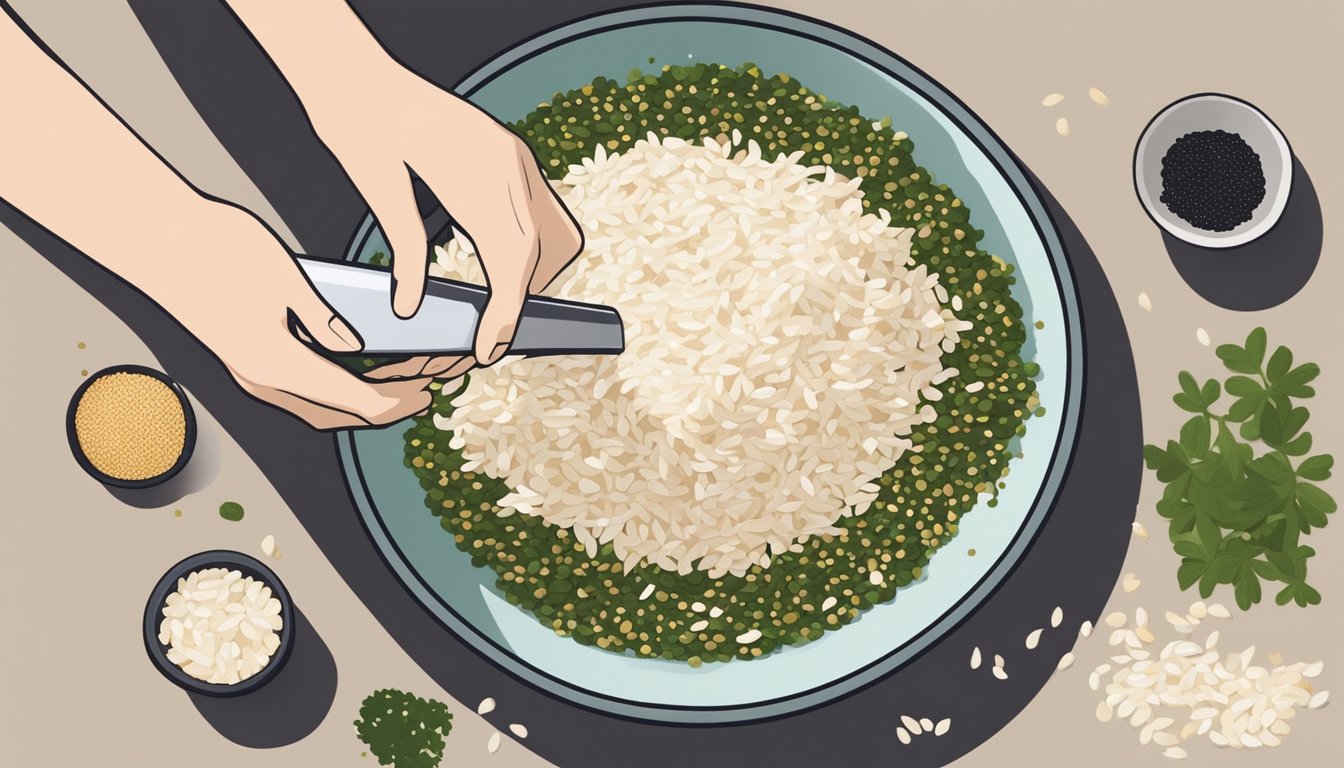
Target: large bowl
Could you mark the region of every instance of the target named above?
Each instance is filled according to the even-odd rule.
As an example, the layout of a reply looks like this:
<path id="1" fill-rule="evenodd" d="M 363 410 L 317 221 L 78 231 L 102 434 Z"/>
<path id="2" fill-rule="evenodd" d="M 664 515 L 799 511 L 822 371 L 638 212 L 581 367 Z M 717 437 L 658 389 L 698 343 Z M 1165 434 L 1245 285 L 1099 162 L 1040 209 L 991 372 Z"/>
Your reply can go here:
<path id="1" fill-rule="evenodd" d="M 1228 95 L 1210 93 L 1189 96 L 1167 106 L 1152 119 L 1140 136 L 1134 155 L 1134 180 L 1136 192 L 1145 211 L 1162 229 L 1181 240 L 1203 248 L 1224 249 L 1245 245 L 1265 235 L 1276 226 L 1286 207 L 1291 189 L 1293 172 L 1291 147 L 1277 125 L 1252 104 Z M 1188 132 L 1221 130 L 1239 135 L 1259 155 L 1266 184 L 1265 197 L 1253 212 L 1249 220 L 1226 232 L 1216 232 L 1195 227 L 1172 213 L 1160 200 L 1163 189 L 1162 162 L 1164 155 L 1176 140 Z"/>
<path id="2" fill-rule="evenodd" d="M 1031 419 L 996 509 L 982 503 L 965 519 L 955 541 L 933 559 L 922 580 L 899 591 L 894 601 L 866 612 L 857 622 L 806 645 L 788 648 L 759 659 L 690 667 L 684 663 L 620 656 L 563 638 L 502 598 L 491 569 L 474 567 L 424 506 L 424 496 L 413 473 L 403 465 L 403 423 L 382 430 L 342 433 L 338 439 L 351 492 L 372 539 L 403 584 L 442 624 L 493 663 L 538 688 L 582 706 L 625 717 L 669 723 L 718 723 L 775 717 L 814 707 L 857 689 L 911 661 L 976 609 L 1025 555 L 1060 486 L 1075 437 L 1082 374 L 1081 338 L 1075 289 L 1059 237 L 1038 194 L 1010 152 L 963 104 L 909 63 L 850 33 L 805 18 L 743 6 L 678 5 L 642 8 L 587 18 L 530 39 L 479 68 L 457 90 L 502 120 L 518 119 L 560 90 L 578 87 L 599 74 L 619 80 L 633 67 L 700 61 L 735 64 L 750 60 L 768 72 L 784 71 L 833 99 L 856 105 L 873 118 L 887 115 L 916 142 L 916 158 L 971 207 L 975 226 L 985 231 L 984 247 L 1018 267 L 1014 296 L 1023 305 L 1027 326 L 1043 320 L 1045 330 L 1033 331 L 1024 354 L 1041 364 L 1040 396 L 1046 415 Z M 388 247 L 370 217 L 355 233 L 347 258 L 365 260 Z"/>

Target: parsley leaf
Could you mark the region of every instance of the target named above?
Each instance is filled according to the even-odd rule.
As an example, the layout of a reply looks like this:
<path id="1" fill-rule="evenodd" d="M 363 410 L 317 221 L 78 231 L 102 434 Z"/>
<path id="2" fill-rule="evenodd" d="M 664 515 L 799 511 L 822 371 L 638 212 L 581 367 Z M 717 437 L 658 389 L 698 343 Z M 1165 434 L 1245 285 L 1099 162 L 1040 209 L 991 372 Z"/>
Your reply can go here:
<path id="1" fill-rule="evenodd" d="M 1231 375 L 1222 382 L 1211 378 L 1200 385 L 1193 374 L 1183 370 L 1178 377 L 1180 388 L 1172 402 L 1191 415 L 1181 426 L 1178 440 L 1168 440 L 1165 449 L 1152 444 L 1144 447 L 1145 464 L 1165 486 L 1156 511 L 1169 521 L 1169 536 L 1181 560 L 1176 576 L 1182 591 L 1197 586 L 1202 597 L 1210 597 L 1219 585 L 1231 585 L 1237 605 L 1245 611 L 1262 600 L 1264 583 L 1281 583 L 1274 597 L 1276 604 L 1317 605 L 1321 594 L 1307 582 L 1308 561 L 1316 551 L 1299 543 L 1301 537 L 1324 525 L 1337 508 L 1335 500 L 1315 483 L 1330 479 L 1334 458 L 1327 454 L 1311 455 L 1312 435 L 1306 431 L 1310 410 L 1293 402 L 1315 396 L 1315 389 L 1308 385 L 1320 375 L 1319 366 L 1310 362 L 1294 366 L 1293 352 L 1279 345 L 1266 361 L 1267 333 L 1256 327 L 1242 345 L 1222 344 L 1214 350 Z M 1224 392 L 1234 399 L 1222 416 L 1212 411 Z"/>
<path id="2" fill-rule="evenodd" d="M 398 768 L 437 768 L 444 754 L 445 738 L 452 729 L 452 716 L 444 703 L 433 699 L 423 699 L 409 693 L 393 689 L 382 689 L 373 692 L 361 703 L 360 718 L 354 722 L 359 737 L 377 758 L 380 765 L 394 765 Z"/>

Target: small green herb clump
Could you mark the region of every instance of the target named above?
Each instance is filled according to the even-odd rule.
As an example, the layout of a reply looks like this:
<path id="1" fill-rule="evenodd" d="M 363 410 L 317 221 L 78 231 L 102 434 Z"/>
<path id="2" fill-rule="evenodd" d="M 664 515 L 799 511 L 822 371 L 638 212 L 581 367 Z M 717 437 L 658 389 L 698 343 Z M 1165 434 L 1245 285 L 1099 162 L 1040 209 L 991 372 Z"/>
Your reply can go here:
<path id="1" fill-rule="evenodd" d="M 1256 327 L 1243 346 L 1224 344 L 1215 351 L 1231 374 L 1222 384 L 1211 378 L 1201 386 L 1188 371 L 1179 373 L 1181 391 L 1172 399 L 1183 410 L 1195 414 L 1181 427 L 1179 440 L 1169 440 L 1165 450 L 1154 445 L 1144 446 L 1145 463 L 1166 486 L 1156 510 L 1169 521 L 1169 536 L 1182 560 L 1176 575 L 1183 591 L 1198 583 L 1201 596 L 1208 598 L 1219 584 L 1232 584 L 1237 605 L 1244 610 L 1261 601 L 1261 581 L 1283 583 L 1274 600 L 1280 606 L 1292 601 L 1303 607 L 1321 602 L 1321 594 L 1307 582 L 1307 562 L 1316 551 L 1300 543 L 1301 536 L 1325 525 L 1337 503 L 1315 483 L 1330 478 L 1334 458 L 1327 454 L 1311 455 L 1312 434 L 1305 431 L 1309 410 L 1293 402 L 1315 396 L 1310 384 L 1320 373 L 1314 362 L 1293 366 L 1293 352 L 1280 345 L 1265 364 L 1266 330 Z M 1225 391 L 1235 399 L 1221 416 L 1212 410 Z"/>
<path id="2" fill-rule="evenodd" d="M 360 710 L 360 719 L 354 722 L 359 738 L 377 758 L 380 765 L 394 765 L 398 768 L 436 768 L 444 755 L 445 738 L 452 729 L 452 716 L 444 703 L 433 699 L 423 699 L 409 693 L 393 689 L 382 689 L 374 692 L 363 700 Z"/>
<path id="3" fill-rule="evenodd" d="M 244 508 L 236 502 L 230 501 L 226 501 L 219 506 L 219 514 L 223 519 L 235 522 L 243 520 L 244 514 Z"/>

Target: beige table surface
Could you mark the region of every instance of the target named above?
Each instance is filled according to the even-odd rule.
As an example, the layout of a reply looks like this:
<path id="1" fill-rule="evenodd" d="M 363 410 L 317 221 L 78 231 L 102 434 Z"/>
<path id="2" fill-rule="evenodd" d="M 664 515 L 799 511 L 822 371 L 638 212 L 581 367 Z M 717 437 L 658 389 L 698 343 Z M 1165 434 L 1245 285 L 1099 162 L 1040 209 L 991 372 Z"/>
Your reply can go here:
<path id="1" fill-rule="evenodd" d="M 858 30 L 915 63 L 970 105 L 1051 189 L 1093 247 L 1118 297 L 1134 347 L 1149 441 L 1173 436 L 1179 416 L 1170 399 L 1178 369 L 1217 374 L 1217 360 L 1194 336 L 1200 326 L 1217 342 L 1240 340 L 1256 324 L 1322 365 L 1312 420 L 1319 450 L 1344 452 L 1344 348 L 1337 296 L 1344 287 L 1342 242 L 1330 213 L 1344 210 L 1344 152 L 1341 147 L 1344 4 L 1328 0 L 1286 3 L 1212 2 L 1079 3 L 1068 0 L 944 4 L 792 0 L 778 5 Z M 167 509 L 125 508 L 76 468 L 66 447 L 61 419 L 82 371 L 121 362 L 156 363 L 144 346 L 116 317 L 8 231 L 0 228 L 1 286 L 10 370 L 3 384 L 9 409 L 0 463 L 6 496 L 0 541 L 4 626 L 1 730 L 6 764 L 30 766 L 169 765 L 160 745 L 171 744 L 197 766 L 369 766 L 351 727 L 361 698 L 376 687 L 392 686 L 449 699 L 400 649 L 341 580 L 257 469 L 202 408 L 201 462 L 208 484 Z M 1314 182 L 1326 220 L 1323 253 L 1311 282 L 1293 300 L 1269 310 L 1243 314 L 1207 304 L 1182 281 L 1134 199 L 1128 170 L 1134 139 L 1155 110 L 1183 94 L 1211 90 L 1233 93 L 1259 104 L 1282 127 Z M 335 658 L 340 677 L 330 713 L 310 736 L 284 748 L 252 751 L 224 739 L 146 661 L 135 624 L 147 588 L 167 565 L 187 553 L 220 546 L 254 552 L 267 533 L 280 542 L 284 578 Z M 35 30 L 177 166 L 203 188 L 251 207 L 289 238 L 275 214 L 195 115 L 123 2 L 84 3 L 24 0 L 13 3 Z M 1078 664 L 1054 678 L 1010 726 L 959 762 L 964 766 L 1161 764 L 1160 750 L 1140 746 L 1128 725 L 1097 723 L 1085 677 L 1109 652 L 1095 636 L 1077 647 Z M 1253 644 L 1291 660 L 1327 660 L 1324 687 L 1338 684 L 1344 649 L 1344 534 L 1338 521 L 1313 536 L 1312 579 L 1325 595 L 1324 605 L 1310 610 L 1263 605 L 1220 625 L 1225 649 Z M 1175 560 L 1152 507 L 1160 488 L 1146 476 L 1137 516 L 1154 532 L 1154 539 L 1133 541 L 1125 568 L 1143 580 L 1136 593 L 1116 593 L 1108 610 L 1144 606 L 1156 617 L 1191 602 L 1175 588 Z M 1294 765 L 1323 765 L 1343 723 L 1338 703 L 1295 719 L 1293 733 L 1273 753 L 1232 752 L 1193 742 L 1187 764 L 1233 766 L 1285 760 Z M 509 738 L 498 755 L 485 755 L 490 727 L 473 713 L 475 702 L 449 702 L 456 720 L 445 765 L 533 766 L 544 762 Z M 226 498 L 244 502 L 248 516 L 238 525 L 221 520 L 214 510 Z M 1105 90 L 1112 104 L 1098 108 L 1085 95 L 1091 85 Z M 1060 106 L 1045 110 L 1040 99 L 1053 90 L 1068 95 Z M 1065 138 L 1053 131 L 1058 116 L 1067 116 L 1074 130 Z M 1135 302 L 1141 290 L 1153 299 L 1150 313 Z M 1344 495 L 1338 476 L 1326 485 L 1338 499 Z"/>

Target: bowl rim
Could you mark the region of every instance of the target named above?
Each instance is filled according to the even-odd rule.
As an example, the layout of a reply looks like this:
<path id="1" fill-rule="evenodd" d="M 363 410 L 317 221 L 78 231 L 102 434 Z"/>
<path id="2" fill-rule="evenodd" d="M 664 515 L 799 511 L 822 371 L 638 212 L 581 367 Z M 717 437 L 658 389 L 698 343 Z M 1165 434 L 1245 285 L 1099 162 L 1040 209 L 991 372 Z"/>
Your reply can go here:
<path id="1" fill-rule="evenodd" d="M 220 549 L 205 551 L 186 557 L 169 568 L 154 586 L 146 603 L 143 619 L 143 638 L 146 651 L 152 663 L 171 682 L 189 692 L 220 698 L 241 696 L 260 688 L 275 677 L 288 660 L 294 645 L 294 610 L 289 592 L 275 572 L 255 558 L 238 551 Z M 175 590 L 177 579 L 188 573 L 210 567 L 225 567 L 259 579 L 272 589 L 273 595 L 280 601 L 283 626 L 279 632 L 280 645 L 262 670 L 236 684 L 211 683 L 192 677 L 166 658 L 167 647 L 158 641 L 158 630 L 163 606 L 169 593 Z"/>
<path id="2" fill-rule="evenodd" d="M 1225 93 L 1209 91 L 1187 95 L 1171 102 L 1158 111 L 1147 123 L 1140 134 L 1133 151 L 1132 180 L 1136 196 L 1149 219 L 1161 229 L 1184 242 L 1206 250 L 1222 250 L 1238 247 L 1259 239 L 1277 227 L 1292 196 L 1294 173 L 1293 164 L 1295 156 L 1287 137 L 1279 127 L 1265 112 L 1249 101 Z M 1162 119 L 1191 103 L 1203 101 L 1224 101 L 1245 109 L 1257 116 L 1268 128 L 1284 160 L 1284 170 L 1278 186 L 1274 191 L 1275 198 L 1267 216 L 1256 225 L 1240 233 L 1221 237 L 1188 227 L 1178 226 L 1167 221 L 1153 212 L 1158 202 L 1147 195 L 1142 180 L 1141 162 L 1153 129 Z M 1286 187 L 1287 192 L 1280 197 L 1278 192 Z"/>
<path id="3" fill-rule="evenodd" d="M 1028 515 L 1002 557 L 963 599 L 979 607 L 1021 562 L 1053 510 L 1080 431 L 1079 413 L 1084 381 L 1083 321 L 1077 302 L 1077 286 L 1055 219 L 1043 199 L 1039 184 L 999 136 L 958 97 L 916 65 L 858 33 L 800 13 L 737 2 L 658 2 L 587 14 L 522 39 L 489 58 L 457 82 L 453 89 L 469 98 L 512 64 L 574 38 L 620 27 L 690 20 L 762 26 L 831 46 L 895 78 L 936 105 L 981 149 L 1004 177 L 1029 216 L 1051 260 L 1065 318 L 1067 354 L 1061 422 L 1053 454 Z M 532 665 L 478 632 L 431 592 L 388 538 L 363 479 L 353 432 L 344 429 L 336 433 L 347 490 L 377 551 L 402 586 L 440 625 L 488 663 L 546 695 L 603 716 L 675 726 L 713 727 L 774 720 L 809 711 L 856 693 L 924 654 L 928 645 L 913 640 L 879 660 L 820 686 L 779 697 L 746 703 L 696 705 L 649 702 L 591 690 Z M 368 213 L 351 238 L 344 258 L 355 259 L 375 224 Z M 940 638 L 966 620 L 952 609 L 935 622 Z"/>
<path id="4" fill-rule="evenodd" d="M 197 437 L 197 418 L 182 386 L 162 371 L 138 364 L 118 364 L 93 372 L 77 387 L 70 400 L 65 420 L 67 439 L 74 459 L 85 472 L 103 484 L 128 489 L 141 489 L 159 485 L 176 475 L 183 470 L 193 455 Z M 117 373 L 130 373 L 146 375 L 166 385 L 176 397 L 184 412 L 185 430 L 183 448 L 174 464 L 158 475 L 142 479 L 125 479 L 108 475 L 94 466 L 80 446 L 75 420 L 79 403 L 93 383 L 102 378 Z"/>

